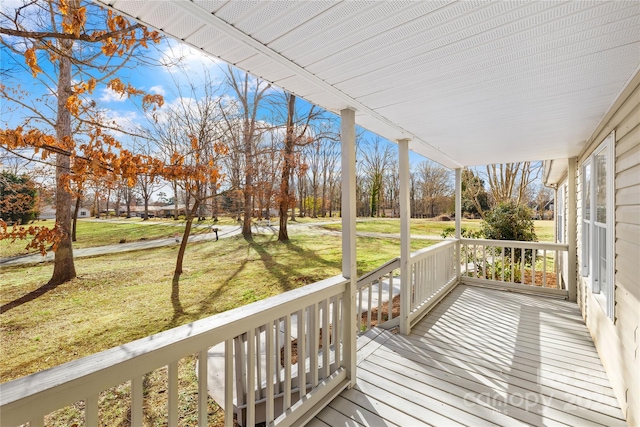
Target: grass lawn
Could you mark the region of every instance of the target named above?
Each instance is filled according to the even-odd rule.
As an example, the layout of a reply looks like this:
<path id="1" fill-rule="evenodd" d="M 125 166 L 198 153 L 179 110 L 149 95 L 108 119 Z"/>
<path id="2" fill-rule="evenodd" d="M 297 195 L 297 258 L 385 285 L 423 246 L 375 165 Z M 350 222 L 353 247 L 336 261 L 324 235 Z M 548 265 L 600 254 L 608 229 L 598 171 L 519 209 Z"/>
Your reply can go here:
<path id="1" fill-rule="evenodd" d="M 185 259 L 185 271 L 180 282 L 180 301 L 185 313 L 176 316 L 170 300 L 172 273 L 178 247 L 170 247 L 76 260 L 77 278 L 0 315 L 0 379 L 4 382 L 39 371 L 245 304 L 339 274 L 341 270 L 341 240 L 338 236 L 294 235 L 289 245 L 278 243 L 275 236 L 256 235 L 251 243 L 238 236 L 218 241 L 193 244 L 188 247 Z M 0 291 L 0 304 L 5 304 L 25 295 L 46 283 L 53 270 L 50 264 L 3 268 L 3 285 Z M 196 358 L 190 355 L 179 362 L 179 396 L 180 425 L 196 425 L 197 384 L 194 367 Z M 165 367 L 145 375 L 145 425 L 163 425 L 166 405 L 167 373 Z M 399 255 L 399 241 L 391 239 L 357 238 L 359 274 L 373 269 Z M 105 425 L 127 425 L 130 386 L 128 382 L 100 393 L 100 420 Z M 57 410 L 45 419 L 46 426 L 82 424 L 83 403 Z M 223 425 L 223 411 L 209 398 L 210 426 Z M 427 241 L 415 241 L 411 249 L 416 250 L 434 243 Z"/>
<path id="2" fill-rule="evenodd" d="M 369 232 L 395 234 L 400 234 L 400 219 L 394 218 L 385 219 L 363 218 L 360 217 L 356 225 L 356 230 L 362 232 Z M 445 229 L 451 227 L 455 227 L 455 221 L 436 221 L 425 219 L 410 219 L 410 225 L 411 233 L 418 235 L 431 235 L 440 236 Z M 475 230 L 480 228 L 480 220 L 463 220 L 462 227 Z M 341 223 L 325 225 L 324 227 L 328 229 L 337 230 L 341 230 Z"/>
<path id="3" fill-rule="evenodd" d="M 0 332 L 2 363 L 0 374 L 3 382 L 16 378 L 220 312 L 317 281 L 340 273 L 341 265 L 340 237 L 295 235 L 289 244 L 277 243 L 275 236 L 257 235 L 251 244 L 240 237 L 189 245 L 185 259 L 185 271 L 180 282 L 180 300 L 186 314 L 175 317 L 170 299 L 172 274 L 178 247 L 171 247 L 75 260 L 78 278 L 0 315 Z M 22 267 L 3 268 L 3 284 L 0 297 L 0 303 L 4 304 L 21 297 L 43 285 L 52 273 L 51 263 Z M 399 254 L 399 240 L 358 238 L 358 269 L 360 274 L 373 269 Z M 414 251 L 432 243 L 427 241 L 418 241 L 413 244 Z"/>
<path id="4" fill-rule="evenodd" d="M 362 232 L 368 232 L 400 234 L 400 219 L 360 219 L 356 226 L 356 230 Z M 455 222 L 451 221 L 435 221 L 427 219 L 411 219 L 410 223 L 411 233 L 418 235 L 431 235 L 440 236 L 445 229 L 449 227 L 455 227 Z M 554 235 L 554 220 L 548 221 L 534 221 L 534 223 L 539 241 L 543 241 L 552 242 Z M 479 230 L 481 226 L 481 220 L 462 220 L 462 227 L 472 230 Z M 324 225 L 323 227 L 333 230 L 341 230 L 341 223 Z"/>
<path id="5" fill-rule="evenodd" d="M 170 219 L 152 219 L 144 222 L 141 218 L 126 218 L 97 221 L 82 219 L 77 222 L 77 242 L 73 243 L 74 248 L 83 248 L 117 244 L 123 239 L 127 242 L 132 242 L 144 239 L 155 239 L 171 237 L 177 232 L 182 233 L 185 222 L 184 220 L 175 221 Z M 0 257 L 8 257 L 32 252 L 36 250 L 25 251 L 26 241 L 17 240 L 13 242 L 6 240 L 0 240 Z M 213 225 L 213 221 L 208 220 L 200 222 L 194 221 L 191 235 L 205 232 L 209 232 L 208 226 Z M 238 223 L 230 218 L 223 218 L 217 224 L 233 225 Z M 34 225 L 43 225 L 54 226 L 54 220 L 36 222 Z"/>
<path id="6" fill-rule="evenodd" d="M 554 242 L 555 231 L 554 229 L 555 223 L 554 225 L 554 220 L 535 220 L 534 223 L 536 234 L 538 238 L 538 241 L 545 242 Z"/>
<path id="7" fill-rule="evenodd" d="M 330 217 L 320 217 L 316 218 L 308 217 L 300 217 L 296 216 L 296 222 L 304 224 L 308 223 L 323 222 L 335 222 L 340 223 L 341 221 L 341 217 L 337 216 L 334 213 L 334 216 Z M 277 221 L 277 217 L 275 220 Z"/>

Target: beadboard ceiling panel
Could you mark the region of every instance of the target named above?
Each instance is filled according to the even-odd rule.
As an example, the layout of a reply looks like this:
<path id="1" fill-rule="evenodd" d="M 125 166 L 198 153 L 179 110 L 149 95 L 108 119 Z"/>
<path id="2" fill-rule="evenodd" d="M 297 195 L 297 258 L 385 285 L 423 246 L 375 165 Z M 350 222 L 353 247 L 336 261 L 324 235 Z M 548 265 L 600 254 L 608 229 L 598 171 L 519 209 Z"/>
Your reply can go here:
<path id="1" fill-rule="evenodd" d="M 575 156 L 640 65 L 640 2 L 636 1 L 419 1 L 237 0 L 225 1 L 101 0 L 102 4 L 249 72 L 333 112 L 353 107 L 359 125 L 388 139 L 410 138 L 410 149 L 450 167 L 529 160 L 545 160 Z"/>

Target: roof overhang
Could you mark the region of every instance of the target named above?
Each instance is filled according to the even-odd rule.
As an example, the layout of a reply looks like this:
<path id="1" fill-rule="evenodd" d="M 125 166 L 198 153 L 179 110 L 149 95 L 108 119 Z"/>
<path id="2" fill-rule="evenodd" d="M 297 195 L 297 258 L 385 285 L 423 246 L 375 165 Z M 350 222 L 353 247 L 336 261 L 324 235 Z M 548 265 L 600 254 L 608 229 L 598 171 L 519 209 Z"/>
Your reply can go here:
<path id="1" fill-rule="evenodd" d="M 568 159 L 558 159 L 548 160 L 544 161 L 543 168 L 543 185 L 550 187 L 555 187 L 566 177 L 568 169 Z"/>
<path id="2" fill-rule="evenodd" d="M 410 139 L 410 149 L 449 167 L 508 162 L 565 158 L 576 156 L 631 77 L 638 72 L 640 61 L 640 1 L 517 2 L 451 1 L 213 1 L 101 0 L 119 12 L 249 72 L 326 109 L 337 113 L 346 108 L 355 109 L 357 124 L 390 140 Z"/>

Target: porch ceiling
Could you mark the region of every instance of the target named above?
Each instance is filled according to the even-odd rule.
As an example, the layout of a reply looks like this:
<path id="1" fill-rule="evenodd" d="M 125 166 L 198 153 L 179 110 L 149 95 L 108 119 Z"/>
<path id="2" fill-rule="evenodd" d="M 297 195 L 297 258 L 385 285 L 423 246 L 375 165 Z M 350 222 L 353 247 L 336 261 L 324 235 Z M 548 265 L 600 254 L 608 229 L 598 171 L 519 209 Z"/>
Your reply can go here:
<path id="1" fill-rule="evenodd" d="M 637 72 L 640 62 L 640 1 L 523 2 L 451 1 L 241 1 L 193 0 L 166 1 L 100 0 L 127 15 L 336 113 L 346 107 L 355 108 L 357 124 L 390 140 L 411 138 L 410 149 L 450 167 L 525 160 L 564 158 L 576 155 L 629 79 Z"/>

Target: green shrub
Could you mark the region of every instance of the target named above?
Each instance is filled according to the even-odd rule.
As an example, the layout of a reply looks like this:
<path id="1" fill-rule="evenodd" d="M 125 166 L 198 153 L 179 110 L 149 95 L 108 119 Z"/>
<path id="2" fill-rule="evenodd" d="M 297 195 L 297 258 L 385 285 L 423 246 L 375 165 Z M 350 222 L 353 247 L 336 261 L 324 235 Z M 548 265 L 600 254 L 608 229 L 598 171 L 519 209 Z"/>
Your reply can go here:
<path id="1" fill-rule="evenodd" d="M 2 171 L 0 174 L 0 219 L 10 224 L 17 223 L 22 224 L 26 224 L 37 216 L 36 202 L 37 196 L 37 191 L 34 183 L 29 176 L 25 175 L 19 176 L 7 171 Z"/>
<path id="2" fill-rule="evenodd" d="M 532 212 L 528 207 L 511 202 L 504 202 L 499 204 L 485 214 L 485 218 L 482 224 L 482 231 L 487 239 L 502 240 L 529 241 L 537 241 L 537 237 L 535 231 Z"/>
<path id="3" fill-rule="evenodd" d="M 485 238 L 496 240 L 531 241 L 537 241 L 533 219 L 533 213 L 528 207 L 511 202 L 502 202 L 486 213 L 481 228 Z M 531 251 L 526 251 L 525 262 L 530 265 L 532 256 Z M 520 261 L 521 255 L 521 249 L 516 249 L 514 255 L 516 262 Z"/>
<path id="4" fill-rule="evenodd" d="M 461 238 L 474 238 L 479 239 L 484 238 L 484 234 L 483 234 L 482 230 L 473 230 L 462 227 L 461 230 Z M 447 227 L 442 231 L 441 235 L 443 239 L 450 237 L 455 237 L 455 227 Z"/>

